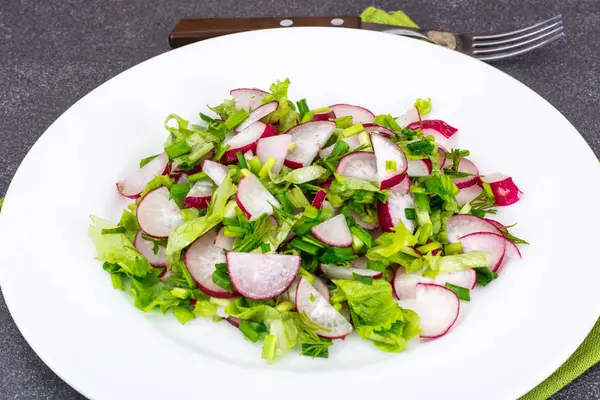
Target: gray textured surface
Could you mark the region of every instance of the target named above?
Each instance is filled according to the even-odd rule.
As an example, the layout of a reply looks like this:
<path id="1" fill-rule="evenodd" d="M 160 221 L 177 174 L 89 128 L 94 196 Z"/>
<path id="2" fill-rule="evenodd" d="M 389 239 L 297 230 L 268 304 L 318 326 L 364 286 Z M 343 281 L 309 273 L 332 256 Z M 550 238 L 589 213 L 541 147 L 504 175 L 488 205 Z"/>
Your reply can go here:
<path id="1" fill-rule="evenodd" d="M 25 1 L 1 0 L 0 5 L 0 153 L 0 194 L 5 192 L 14 173 L 28 150 L 49 125 L 72 104 L 95 87 L 118 73 L 148 58 L 168 50 L 167 41 L 168 32 L 180 18 L 196 16 L 214 17 L 257 16 L 338 15 L 355 15 L 371 4 L 371 0 L 350 0 L 344 3 L 330 0 L 279 1 L 265 0 L 242 2 L 233 0 L 161 1 L 75 0 Z M 389 9 L 403 9 L 422 25 L 462 31 L 489 31 L 522 26 L 541 18 L 563 13 L 568 39 L 540 51 L 496 64 L 501 69 L 532 88 L 558 108 L 578 129 L 599 156 L 600 144 L 598 103 L 600 98 L 600 0 L 495 0 L 406 0 L 377 2 L 379 7 Z M 0 293 L 0 399 L 77 399 L 81 397 L 45 366 L 26 343 L 15 326 Z M 554 399 L 600 399 L 600 366 L 596 366 L 555 396 Z"/>

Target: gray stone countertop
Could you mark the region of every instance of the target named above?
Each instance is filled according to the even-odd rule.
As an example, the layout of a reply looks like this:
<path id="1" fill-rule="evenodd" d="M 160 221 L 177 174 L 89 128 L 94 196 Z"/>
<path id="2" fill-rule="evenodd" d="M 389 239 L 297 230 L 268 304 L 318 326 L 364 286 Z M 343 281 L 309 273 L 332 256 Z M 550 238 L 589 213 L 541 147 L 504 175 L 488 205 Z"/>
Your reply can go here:
<path id="1" fill-rule="evenodd" d="M 372 4 L 372 0 L 350 0 L 343 2 L 328 0 L 256 0 L 251 2 L 230 0 L 165 1 L 75 0 L 3 0 L 0 5 L 0 195 L 5 192 L 22 159 L 46 128 L 72 104 L 101 83 L 144 60 L 169 50 L 167 42 L 168 32 L 183 17 L 236 17 L 324 15 L 358 15 L 363 9 Z M 567 38 L 539 51 L 494 64 L 500 69 L 527 85 L 549 101 L 573 123 L 597 155 L 600 155 L 600 114 L 598 107 L 600 96 L 600 0 L 418 0 L 392 1 L 381 0 L 375 5 L 388 10 L 402 9 L 423 26 L 456 31 L 500 31 L 524 26 L 560 13 L 564 16 Z M 78 399 L 83 398 L 59 378 L 42 362 L 24 340 L 15 325 L 0 292 L 0 399 Z M 600 399 L 600 365 L 597 365 L 557 394 L 552 399 Z"/>

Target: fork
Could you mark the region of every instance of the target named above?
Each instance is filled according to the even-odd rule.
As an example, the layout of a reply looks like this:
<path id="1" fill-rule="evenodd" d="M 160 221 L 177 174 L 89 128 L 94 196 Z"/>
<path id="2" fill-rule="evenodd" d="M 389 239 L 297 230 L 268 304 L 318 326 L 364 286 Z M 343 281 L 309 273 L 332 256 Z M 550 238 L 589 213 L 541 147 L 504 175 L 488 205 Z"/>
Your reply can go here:
<path id="1" fill-rule="evenodd" d="M 565 36 L 562 18 L 560 14 L 551 18 L 524 28 L 495 34 L 457 34 L 435 30 L 404 28 L 376 29 L 382 32 L 424 39 L 428 41 L 463 53 L 483 61 L 493 61 L 515 56 L 537 49 Z M 381 25 L 362 23 L 363 27 L 370 29 L 377 28 L 370 25 Z"/>
<path id="2" fill-rule="evenodd" d="M 495 34 L 458 34 L 436 30 L 407 28 L 376 23 L 362 22 L 359 16 L 321 17 L 260 18 L 241 18 L 225 19 L 221 18 L 195 19 L 182 19 L 170 33 L 169 40 L 171 47 L 175 48 L 198 41 L 223 35 L 261 29 L 311 26 L 322 27 L 336 27 L 362 29 L 418 38 L 458 51 L 483 61 L 492 61 L 519 55 L 546 45 L 564 36 L 561 14 L 557 16 L 521 29 Z"/>

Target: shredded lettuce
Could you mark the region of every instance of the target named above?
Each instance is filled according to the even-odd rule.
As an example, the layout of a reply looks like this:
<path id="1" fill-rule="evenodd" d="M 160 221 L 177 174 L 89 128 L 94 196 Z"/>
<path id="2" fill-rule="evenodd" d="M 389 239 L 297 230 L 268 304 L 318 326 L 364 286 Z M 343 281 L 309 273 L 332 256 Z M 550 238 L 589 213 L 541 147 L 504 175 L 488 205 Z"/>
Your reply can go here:
<path id="1" fill-rule="evenodd" d="M 134 240 L 137 233 L 140 229 L 135 213 L 126 209 L 124 209 L 118 225 L 122 227 L 126 230 L 126 234 L 129 240 L 133 243 Z"/>
<path id="2" fill-rule="evenodd" d="M 391 285 L 387 281 L 378 279 L 366 284 L 356 280 L 333 280 L 334 284 L 342 291 L 346 298 L 351 311 L 352 319 L 355 328 L 362 338 L 372 340 L 376 346 L 385 351 L 392 352 L 401 352 L 406 346 L 407 342 L 419 332 L 419 318 L 413 311 L 403 309 L 397 305 L 393 298 Z"/>
<path id="3" fill-rule="evenodd" d="M 140 199 L 146 195 L 149 192 L 162 186 L 169 188 L 173 185 L 174 180 L 167 175 L 161 175 L 157 176 L 150 181 L 140 195 Z"/>
<path id="4" fill-rule="evenodd" d="M 418 28 L 419 26 L 412 21 L 404 12 L 400 11 L 387 12 L 381 9 L 379 9 L 373 6 L 370 6 L 362 12 L 360 16 L 362 21 L 367 22 L 377 23 L 407 27 Z"/>
<path id="5" fill-rule="evenodd" d="M 276 111 L 268 116 L 268 123 L 274 124 L 277 123 L 280 132 L 284 132 L 298 124 L 300 120 L 300 116 L 298 112 L 296 112 L 288 98 L 288 89 L 291 82 L 287 77 L 284 81 L 277 81 L 270 86 L 271 94 L 265 95 L 263 99 L 263 103 L 267 103 L 273 101 L 278 101 L 279 105 Z"/>
<path id="6" fill-rule="evenodd" d="M 218 188 L 214 192 L 207 212 L 205 216 L 187 221 L 176 227 L 171 233 L 168 240 L 166 255 L 167 265 L 171 266 L 178 261 L 182 250 L 188 246 L 199 237 L 217 225 L 223 218 L 228 199 L 236 192 L 237 188 L 232 182 L 232 171 L 229 171 L 227 176 Z"/>
<path id="7" fill-rule="evenodd" d="M 419 98 L 415 101 L 414 105 L 418 110 L 421 117 L 422 117 L 430 113 L 432 109 L 432 105 L 430 97 L 426 100 L 421 98 Z"/>
<path id="8" fill-rule="evenodd" d="M 224 120 L 225 120 L 238 109 L 236 109 L 235 99 L 226 99 L 220 104 L 216 106 L 212 107 L 209 106 L 207 107 L 217 114 Z"/>
<path id="9" fill-rule="evenodd" d="M 428 267 L 422 275 L 434 278 L 440 273 L 458 272 L 464 270 L 482 267 L 487 267 L 489 264 L 490 256 L 486 251 L 475 250 L 467 253 L 453 255 L 441 256 L 440 253 L 434 256 L 430 253 L 424 256 L 425 261 Z"/>

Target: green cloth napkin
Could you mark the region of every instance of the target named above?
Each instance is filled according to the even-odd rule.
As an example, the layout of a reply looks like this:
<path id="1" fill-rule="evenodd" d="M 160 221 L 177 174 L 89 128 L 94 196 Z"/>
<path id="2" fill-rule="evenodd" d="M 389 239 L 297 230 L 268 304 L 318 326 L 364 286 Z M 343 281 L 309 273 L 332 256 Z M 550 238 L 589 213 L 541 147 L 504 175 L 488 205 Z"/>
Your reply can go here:
<path id="1" fill-rule="evenodd" d="M 549 377 L 539 385 L 521 398 L 520 400 L 544 400 L 560 390 L 579 376 L 591 367 L 600 361 L 600 318 L 587 337 L 579 347 L 567 361 Z M 369 22 L 408 27 L 418 28 L 418 25 L 413 22 L 403 11 L 387 12 L 372 6 L 364 11 L 360 17 L 365 22 Z"/>

